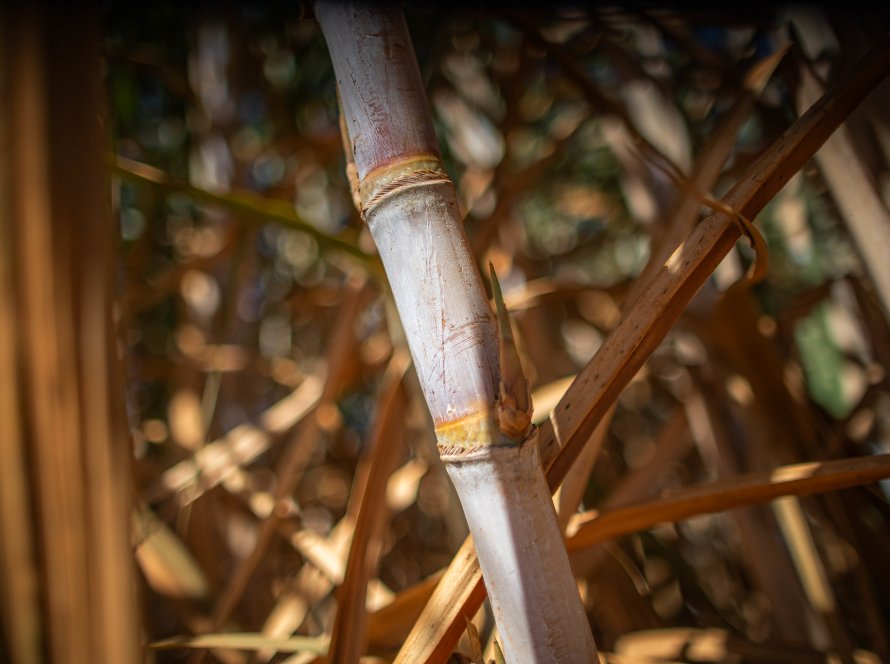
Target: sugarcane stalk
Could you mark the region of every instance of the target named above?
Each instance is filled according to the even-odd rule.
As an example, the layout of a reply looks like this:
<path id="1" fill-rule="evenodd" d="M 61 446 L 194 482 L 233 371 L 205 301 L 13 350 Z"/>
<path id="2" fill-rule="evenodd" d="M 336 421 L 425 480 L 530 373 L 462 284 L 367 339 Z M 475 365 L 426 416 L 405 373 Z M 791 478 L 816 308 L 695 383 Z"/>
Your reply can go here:
<path id="1" fill-rule="evenodd" d="M 442 166 L 425 93 L 405 20 L 397 6 L 329 1 L 318 2 L 314 8 L 333 61 L 347 137 L 352 188 L 380 253 L 437 435 L 439 452 L 458 493 L 474 539 L 507 662 L 593 662 L 596 652 L 585 612 L 570 568 L 530 425 L 531 404 L 498 286 L 493 283 L 500 316 L 494 317 L 462 226 L 454 184 Z"/>

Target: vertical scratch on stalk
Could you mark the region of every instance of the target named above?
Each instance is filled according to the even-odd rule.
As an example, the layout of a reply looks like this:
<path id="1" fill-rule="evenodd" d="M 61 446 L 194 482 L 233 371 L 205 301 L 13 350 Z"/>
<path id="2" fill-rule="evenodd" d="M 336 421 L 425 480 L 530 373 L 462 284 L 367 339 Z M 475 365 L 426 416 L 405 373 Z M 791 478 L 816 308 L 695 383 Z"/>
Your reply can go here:
<path id="1" fill-rule="evenodd" d="M 439 334 L 438 345 L 436 351 L 439 355 L 440 378 L 447 394 L 450 408 L 451 396 L 448 392 L 448 383 L 446 375 L 446 322 L 444 313 L 445 307 L 445 300 L 444 285 L 439 266 L 439 255 L 437 242 L 432 223 L 432 215 L 428 215 L 425 220 L 426 232 L 431 250 L 427 272 L 429 279 L 434 285 L 436 290 L 434 295 L 433 310 L 436 317 Z"/>

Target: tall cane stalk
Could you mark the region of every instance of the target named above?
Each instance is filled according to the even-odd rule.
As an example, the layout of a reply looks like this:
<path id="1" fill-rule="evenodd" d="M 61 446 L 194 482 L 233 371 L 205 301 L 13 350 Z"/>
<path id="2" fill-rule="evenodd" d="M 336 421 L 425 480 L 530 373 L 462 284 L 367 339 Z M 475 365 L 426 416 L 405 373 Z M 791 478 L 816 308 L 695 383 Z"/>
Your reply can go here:
<path id="1" fill-rule="evenodd" d="M 420 383 L 434 422 L 440 455 L 458 492 L 474 540 L 507 660 L 511 662 L 589 662 L 595 660 L 596 650 L 567 557 L 530 425 L 530 401 L 505 311 L 500 305 L 497 318 L 492 314 L 461 223 L 454 185 L 442 166 L 425 93 L 404 17 L 396 6 L 319 1 L 314 7 L 333 61 L 351 153 L 350 179 L 364 218 L 377 245 L 407 337 Z"/>

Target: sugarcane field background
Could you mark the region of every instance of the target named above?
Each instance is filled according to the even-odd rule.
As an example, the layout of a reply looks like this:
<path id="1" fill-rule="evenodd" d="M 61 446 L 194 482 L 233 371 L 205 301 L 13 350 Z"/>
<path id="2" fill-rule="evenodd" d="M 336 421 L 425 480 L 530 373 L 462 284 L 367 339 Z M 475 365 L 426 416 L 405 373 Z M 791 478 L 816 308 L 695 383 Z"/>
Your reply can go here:
<path id="1" fill-rule="evenodd" d="M 439 458 L 434 428 L 377 248 L 355 202 L 329 49 L 310 2 L 253 2 L 0 8 L 0 642 L 0 662 L 379 663 L 503 661 L 497 631 L 459 499 Z M 890 11 L 827 6 L 569 5 L 406 3 L 403 7 L 445 168 L 455 184 L 463 227 L 489 298 L 496 273 L 534 405 L 535 434 L 572 570 L 601 660 L 610 662 L 875 663 L 890 659 Z M 383 134 L 391 118 L 377 108 Z"/>

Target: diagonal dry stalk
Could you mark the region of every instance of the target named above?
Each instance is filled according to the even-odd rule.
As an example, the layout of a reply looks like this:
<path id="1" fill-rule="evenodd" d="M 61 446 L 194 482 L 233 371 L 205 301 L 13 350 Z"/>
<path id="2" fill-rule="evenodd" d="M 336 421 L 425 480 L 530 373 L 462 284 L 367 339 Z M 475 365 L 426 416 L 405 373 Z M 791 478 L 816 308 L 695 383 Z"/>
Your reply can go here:
<path id="1" fill-rule="evenodd" d="M 461 224 L 455 189 L 441 162 L 425 94 L 404 17 L 395 7 L 319 2 L 315 9 L 334 64 L 349 145 L 351 184 L 380 253 L 436 431 L 439 451 L 461 501 L 485 574 L 505 653 L 510 662 L 589 662 L 595 657 L 595 646 L 564 547 L 534 438 L 530 438 L 530 400 L 502 302 L 495 322 Z"/>
<path id="2" fill-rule="evenodd" d="M 329 657 L 331 661 L 357 661 L 366 650 L 367 613 L 366 608 L 367 586 L 373 575 L 381 546 L 382 532 L 386 517 L 385 494 L 388 481 L 396 466 L 400 440 L 396 432 L 396 415 L 404 409 L 407 399 L 403 379 L 410 362 L 405 351 L 396 351 L 385 374 L 372 441 L 372 458 L 367 483 L 361 492 L 359 509 L 349 554 L 345 576 L 338 593 L 338 608 L 332 633 Z"/>
<path id="3" fill-rule="evenodd" d="M 540 432 L 541 453 L 551 488 L 557 488 L 604 414 L 681 315 L 685 307 L 739 238 L 739 229 L 728 214 L 719 211 L 701 222 L 654 276 L 640 296 L 569 389 Z M 890 43 L 886 42 L 867 55 L 840 84 L 830 90 L 749 168 L 745 175 L 721 202 L 750 219 L 781 189 L 890 70 Z M 478 564 L 471 554 L 472 546 L 464 543 L 405 642 L 396 661 L 404 662 L 437 661 L 451 651 L 463 628 L 463 615 L 474 615 L 484 596 Z"/>
<path id="4" fill-rule="evenodd" d="M 702 193 L 707 194 L 712 191 L 735 144 L 737 136 L 743 124 L 750 116 L 756 102 L 786 51 L 782 50 L 766 58 L 750 69 L 743 81 L 743 90 L 731 109 L 721 121 L 696 159 L 686 185 L 672 211 L 669 222 L 663 236 L 659 238 L 643 271 L 632 285 L 627 297 L 627 304 L 632 303 L 657 270 L 662 266 L 676 247 L 688 236 L 700 214 Z"/>
<path id="5" fill-rule="evenodd" d="M 791 496 L 801 496 L 827 492 L 880 481 L 890 476 L 890 454 L 867 457 L 795 464 L 780 467 L 772 471 L 753 473 L 705 485 L 685 488 L 665 497 L 609 510 L 579 514 L 569 527 L 574 531 L 567 540 L 567 548 L 572 552 L 585 549 L 618 536 L 647 529 L 660 523 L 680 521 L 695 516 L 764 503 Z"/>

